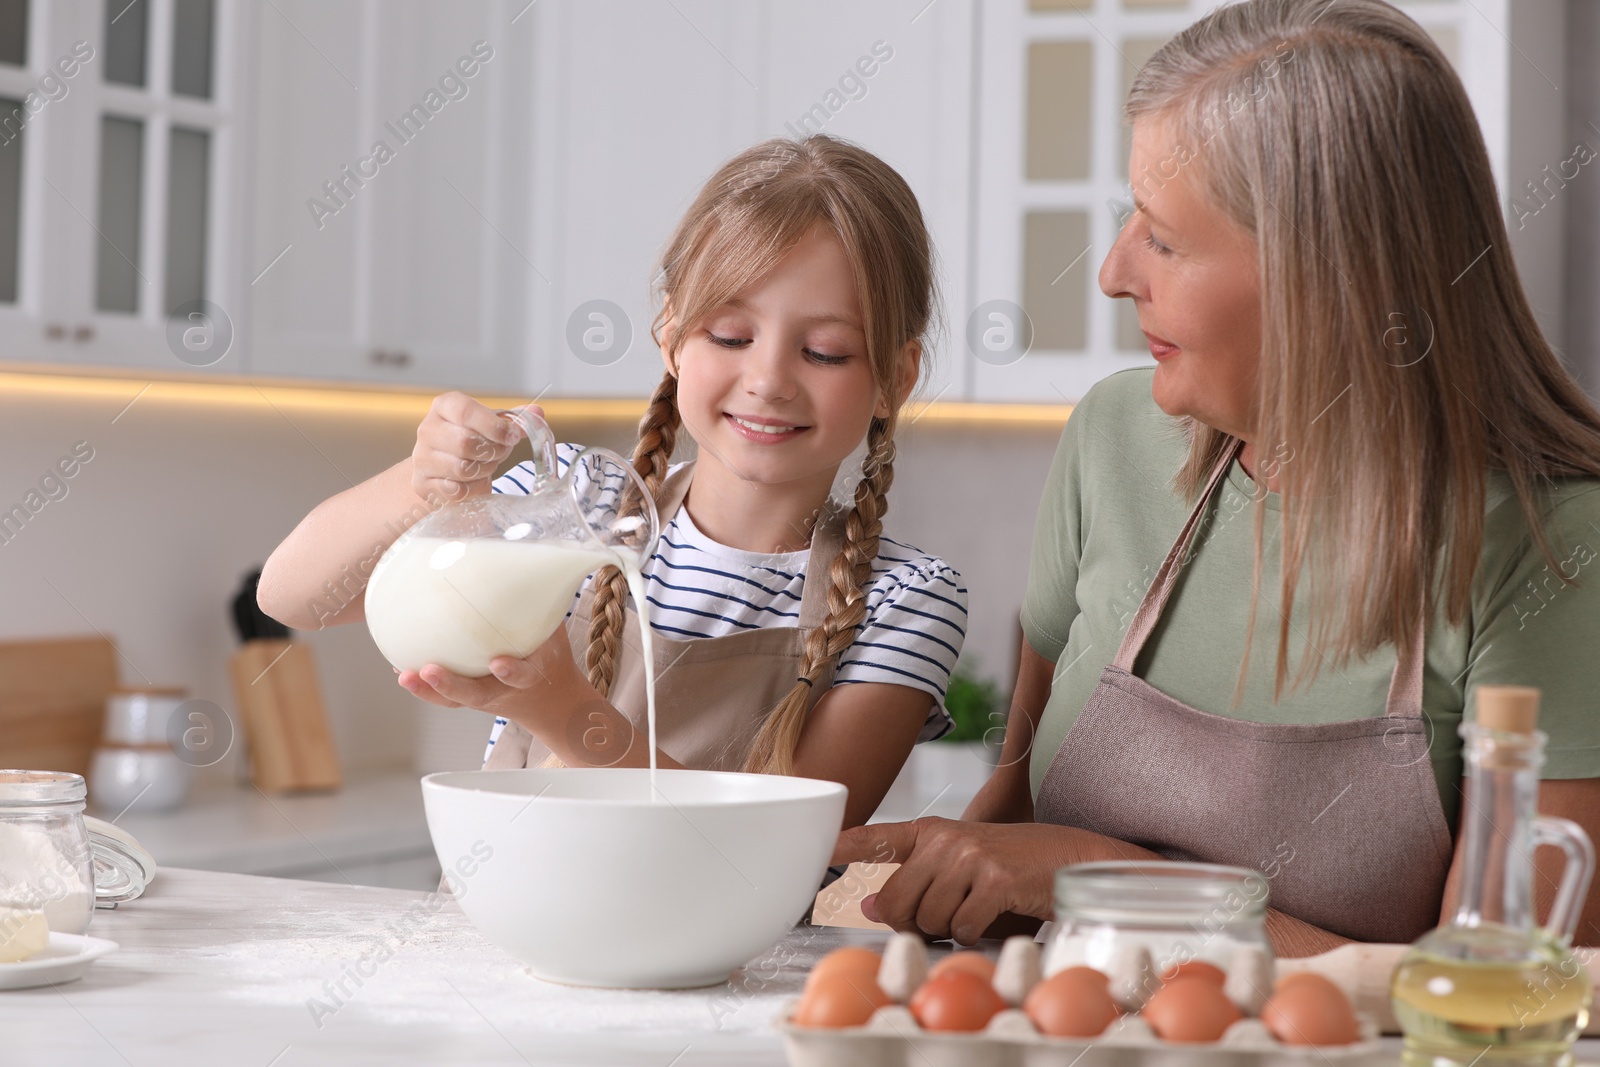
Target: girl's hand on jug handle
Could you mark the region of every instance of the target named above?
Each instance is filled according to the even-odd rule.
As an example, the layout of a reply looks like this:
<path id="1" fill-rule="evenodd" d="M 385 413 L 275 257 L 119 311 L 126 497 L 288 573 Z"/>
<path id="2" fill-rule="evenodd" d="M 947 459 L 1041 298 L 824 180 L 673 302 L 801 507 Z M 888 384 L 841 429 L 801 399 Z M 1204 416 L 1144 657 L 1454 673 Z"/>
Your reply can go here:
<path id="1" fill-rule="evenodd" d="M 488 495 L 495 472 L 523 435 L 519 426 L 463 392 L 447 392 L 435 398 L 417 431 L 417 440 L 412 456 L 412 488 L 420 498 L 448 501 Z M 542 417 L 542 409 L 530 404 L 527 409 Z"/>
<path id="2" fill-rule="evenodd" d="M 1154 852 L 1086 830 L 1038 823 L 992 824 L 927 817 L 908 823 L 868 824 L 842 832 L 831 861 L 834 865 L 872 858 L 883 862 L 885 847 L 894 854 L 886 860 L 901 865 L 877 893 L 862 900 L 862 914 L 902 932 L 919 932 L 937 937 L 951 937 L 963 945 L 972 945 L 1005 913 L 1049 920 L 1054 914 L 1054 874 L 1062 865 L 1099 860 L 1162 859 Z"/>

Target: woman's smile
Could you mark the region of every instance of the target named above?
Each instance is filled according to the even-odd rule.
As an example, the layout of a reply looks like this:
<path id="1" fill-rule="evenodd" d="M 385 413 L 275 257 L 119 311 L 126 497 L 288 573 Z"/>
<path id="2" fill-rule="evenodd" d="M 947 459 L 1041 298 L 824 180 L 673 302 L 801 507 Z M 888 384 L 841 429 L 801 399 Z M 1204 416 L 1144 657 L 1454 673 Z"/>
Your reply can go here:
<path id="1" fill-rule="evenodd" d="M 1180 350 L 1175 344 L 1147 331 L 1142 331 L 1147 340 L 1152 355 L 1158 362 L 1167 359 L 1177 354 Z"/>

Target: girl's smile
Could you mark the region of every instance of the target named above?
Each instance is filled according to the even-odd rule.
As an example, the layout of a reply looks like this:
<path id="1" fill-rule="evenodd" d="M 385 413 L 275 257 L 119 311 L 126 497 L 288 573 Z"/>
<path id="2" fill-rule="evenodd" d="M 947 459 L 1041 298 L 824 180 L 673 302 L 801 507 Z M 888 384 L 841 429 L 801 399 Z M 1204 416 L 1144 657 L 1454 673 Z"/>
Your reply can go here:
<path id="1" fill-rule="evenodd" d="M 810 428 L 770 418 L 737 415 L 729 413 L 724 415 L 746 439 L 762 443 L 774 443 L 791 440 L 798 434 Z"/>

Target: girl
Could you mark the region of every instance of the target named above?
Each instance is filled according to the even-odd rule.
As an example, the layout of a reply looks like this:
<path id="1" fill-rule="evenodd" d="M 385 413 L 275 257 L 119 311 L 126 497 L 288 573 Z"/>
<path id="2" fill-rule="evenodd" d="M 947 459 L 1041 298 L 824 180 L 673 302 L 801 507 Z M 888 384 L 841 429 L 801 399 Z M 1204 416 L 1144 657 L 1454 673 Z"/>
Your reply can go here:
<path id="1" fill-rule="evenodd" d="M 897 173 L 866 151 L 826 136 L 760 143 L 726 163 L 703 189 L 665 248 L 658 282 L 662 306 L 653 330 L 667 370 L 641 423 L 633 463 L 655 496 L 664 527 L 658 548 L 644 570 L 656 655 L 659 765 L 785 773 L 833 779 L 850 788 L 845 825 L 861 825 L 874 811 L 916 741 L 945 733 L 944 690 L 964 638 L 967 598 L 958 573 L 942 561 L 882 535 L 898 412 L 917 381 L 934 298 L 930 242 L 914 195 Z M 644 690 L 635 611 L 620 573 L 610 567 L 589 581 L 565 628 L 527 658 L 497 657 L 487 678 L 465 678 L 433 665 L 400 674 L 400 685 L 433 704 L 476 707 L 497 715 L 486 767 L 517 767 L 549 759 L 576 766 L 645 766 Z M 445 394 L 421 424 L 414 457 L 316 508 L 267 561 L 261 585 L 262 607 L 292 625 L 309 624 L 291 608 L 353 554 L 363 558 L 388 518 L 426 498 L 527 491 L 528 473 L 518 468 L 491 484 L 486 474 L 509 454 L 517 430 L 462 394 Z M 838 470 L 865 442 L 865 455 L 848 509 L 829 502 Z M 670 464 L 681 428 L 699 449 L 693 463 Z M 362 618 L 358 599 L 329 621 Z M 563 470 L 577 449 L 561 446 Z"/>

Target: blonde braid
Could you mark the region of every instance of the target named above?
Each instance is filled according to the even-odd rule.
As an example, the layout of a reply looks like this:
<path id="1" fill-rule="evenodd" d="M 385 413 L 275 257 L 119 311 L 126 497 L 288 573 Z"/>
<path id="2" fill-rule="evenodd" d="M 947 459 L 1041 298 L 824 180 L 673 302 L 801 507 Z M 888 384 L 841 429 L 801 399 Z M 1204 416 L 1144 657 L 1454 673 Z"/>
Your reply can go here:
<path id="1" fill-rule="evenodd" d="M 628 592 L 627 581 L 619 568 L 605 567 L 595 575 L 585 667 L 589 680 L 602 697 L 607 697 L 615 674 L 616 657 L 624 624 Z M 639 436 L 633 455 L 633 463 L 652 498 L 658 500 L 670 463 L 680 422 L 676 401 L 677 379 L 668 372 L 658 385 L 640 425 Z"/>
<path id="2" fill-rule="evenodd" d="M 868 454 L 864 462 L 864 475 L 856 488 L 853 508 L 846 520 L 843 543 L 831 567 L 828 616 L 808 637 L 798 679 L 787 695 L 764 721 L 744 766 L 744 771 L 785 775 L 794 774 L 794 754 L 807 717 L 811 696 L 827 668 L 853 643 L 868 611 L 866 603 L 872 564 L 877 557 L 888 492 L 892 484 L 895 451 L 890 420 L 874 419 L 868 434 Z"/>

